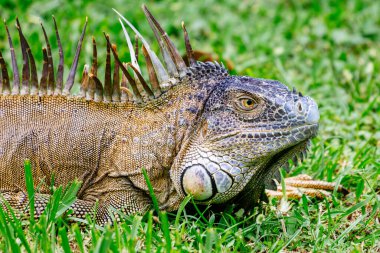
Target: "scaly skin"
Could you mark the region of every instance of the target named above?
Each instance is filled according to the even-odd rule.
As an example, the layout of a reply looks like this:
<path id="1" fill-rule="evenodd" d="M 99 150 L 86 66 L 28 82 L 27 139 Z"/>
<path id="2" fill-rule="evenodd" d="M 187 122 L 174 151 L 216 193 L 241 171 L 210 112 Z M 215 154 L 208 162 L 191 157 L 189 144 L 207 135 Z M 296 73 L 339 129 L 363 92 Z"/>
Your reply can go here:
<path id="1" fill-rule="evenodd" d="M 170 80 L 151 91 L 149 87 L 136 86 L 132 78 L 128 79 L 133 91 L 124 90 L 131 95 L 127 101 L 120 102 L 120 93 L 112 92 L 106 77 L 104 92 L 93 68 L 90 73 L 85 72 L 81 88 L 86 98 L 60 94 L 61 88 L 54 94 L 42 94 L 47 91 L 41 79 L 40 89 L 32 83 L 30 91 L 28 81 L 24 77 L 22 91 L 27 94 L 19 95 L 15 83 L 12 90 L 3 87 L 3 93 L 0 97 L 0 184 L 0 190 L 11 205 L 22 211 L 27 204 L 23 162 L 26 158 L 31 159 L 36 190 L 36 216 L 40 214 L 46 205 L 52 177 L 55 186 L 66 185 L 76 178 L 83 182 L 73 206 L 74 216 L 82 218 L 88 213 L 96 212 L 97 223 L 102 224 L 110 221 L 115 208 L 127 214 L 144 211 L 151 205 L 148 189 L 140 168 L 146 168 L 161 209 L 170 211 L 175 210 L 186 195 L 191 194 L 198 203 L 219 204 L 234 202 L 250 205 L 258 201 L 265 188 L 273 188 L 272 179 L 278 179 L 278 169 L 299 154 L 303 154 L 310 139 L 317 134 L 319 115 L 317 105 L 311 98 L 305 97 L 276 81 L 228 75 L 225 69 L 216 63 L 196 63 L 190 60 L 191 66 L 185 67 L 170 43 L 166 42 L 167 69 L 160 72 L 158 65 L 152 60 L 154 67 L 147 68 L 151 75 L 154 71 L 158 81 L 165 78 L 165 70 L 169 73 Z M 72 85 L 68 81 L 62 94 L 68 93 Z M 191 46 L 186 44 L 188 55 L 191 59 Z M 121 63 L 113 47 L 113 54 L 117 62 Z M 145 9 L 149 21 L 155 21 Z M 107 37 L 109 54 L 111 46 Z M 42 77 L 47 77 L 48 68 Z M 152 89 L 155 83 L 151 77 Z M 3 77 L 3 84 L 8 81 Z M 4 63 L 2 69 L 4 77 Z"/>
<path id="2" fill-rule="evenodd" d="M 174 160 L 186 139 L 194 131 L 192 122 L 196 121 L 198 114 L 204 105 L 191 97 L 206 97 L 207 89 L 200 89 L 192 84 L 191 77 L 186 79 L 155 100 L 142 105 L 129 102 L 123 103 L 110 103 L 87 101 L 82 98 L 61 96 L 14 95 L 0 96 L 0 128 L 6 130 L 0 132 L 0 145 L 1 149 L 0 164 L 0 190 L 10 196 L 10 192 L 16 193 L 17 197 L 12 203 L 17 203 L 25 186 L 23 162 L 26 158 L 31 160 L 35 185 L 40 194 L 48 194 L 50 190 L 50 182 L 53 175 L 55 185 L 65 185 L 77 178 L 84 182 L 77 196 L 89 210 L 99 200 L 98 218 L 101 224 L 112 218 L 103 210 L 111 205 L 118 208 L 127 207 L 126 213 L 133 213 L 147 209 L 151 203 L 146 184 L 140 168 L 146 168 L 153 187 L 162 209 L 175 210 L 182 198 L 176 191 L 170 177 L 170 170 Z M 220 78 L 209 81 L 207 76 L 205 82 L 213 83 Z M 79 212 L 76 216 L 83 217 Z M 43 198 L 44 205 L 47 199 Z"/>

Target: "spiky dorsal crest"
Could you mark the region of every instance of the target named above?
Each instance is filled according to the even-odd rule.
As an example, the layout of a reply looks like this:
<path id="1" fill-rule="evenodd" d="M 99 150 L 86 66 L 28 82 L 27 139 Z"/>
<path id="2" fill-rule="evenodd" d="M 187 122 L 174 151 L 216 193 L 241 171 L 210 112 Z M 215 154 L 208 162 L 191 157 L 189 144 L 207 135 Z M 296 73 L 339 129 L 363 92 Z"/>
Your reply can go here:
<path id="1" fill-rule="evenodd" d="M 22 81 L 20 85 L 20 79 L 18 67 L 12 40 L 8 27 L 5 20 L 4 21 L 10 49 L 11 53 L 12 68 L 13 74 L 13 84 L 11 88 L 10 84 L 7 67 L 2 56 L 0 62 L 1 74 L 0 79 L 3 84 L 0 90 L 0 94 L 27 95 L 27 94 L 44 96 L 42 95 L 57 95 L 62 93 L 64 65 L 64 60 L 62 46 L 55 18 L 53 16 L 55 31 L 59 48 L 59 62 L 56 79 L 54 73 L 54 68 L 50 45 L 45 28 L 41 23 L 41 25 L 47 48 L 43 48 L 43 58 L 44 60 L 42 73 L 40 81 L 38 83 L 38 76 L 34 58 L 29 45 L 23 33 L 20 22 L 16 18 L 16 27 L 19 33 L 21 48 L 23 62 L 22 67 Z M 74 83 L 75 75 L 78 63 L 87 23 L 87 19 L 81 35 L 71 69 L 63 91 L 63 95 L 68 95 Z"/>
<path id="2" fill-rule="evenodd" d="M 83 71 L 79 97 L 98 102 L 130 102 L 141 103 L 153 100 L 185 78 L 195 80 L 213 77 L 222 77 L 228 75 L 227 71 L 222 64 L 208 62 L 204 63 L 195 61 L 187 30 L 182 21 L 182 26 L 187 56 L 189 65 L 186 64 L 165 31 L 147 8 L 143 6 L 143 10 L 150 26 L 158 43 L 163 60 L 163 64 L 149 44 L 132 24 L 118 12 L 114 10 L 119 16 L 119 20 L 128 45 L 131 61 L 130 63 L 123 63 L 118 55 L 116 46 L 112 44 L 108 35 L 104 33 L 107 44 L 107 48 L 104 85 L 98 75 L 97 47 L 95 39 L 92 37 L 93 51 L 93 57 L 91 69 L 86 64 Z M 33 54 L 23 33 L 18 18 L 16 26 L 19 32 L 23 62 L 21 84 L 14 50 L 11 37 L 7 26 L 4 20 L 10 47 L 13 73 L 13 84 L 11 89 L 10 80 L 5 62 L 0 52 L 0 93 L 5 94 L 60 95 L 69 95 L 74 83 L 76 72 L 87 25 L 87 18 L 79 40 L 74 59 L 66 82 L 63 86 L 64 60 L 62 46 L 55 18 L 53 17 L 56 37 L 59 49 L 59 62 L 56 76 L 54 72 L 54 66 L 52 58 L 51 49 L 46 30 L 42 24 L 41 25 L 46 45 L 43 49 L 43 56 L 44 62 L 40 82 L 39 82 Z M 139 64 L 139 39 L 142 44 L 141 50 L 143 54 L 149 78 L 150 84 L 143 78 Z M 124 23 L 136 34 L 134 46 Z M 114 67 L 112 75 L 111 62 L 111 54 L 114 59 Z M 120 81 L 120 69 L 123 75 Z"/>

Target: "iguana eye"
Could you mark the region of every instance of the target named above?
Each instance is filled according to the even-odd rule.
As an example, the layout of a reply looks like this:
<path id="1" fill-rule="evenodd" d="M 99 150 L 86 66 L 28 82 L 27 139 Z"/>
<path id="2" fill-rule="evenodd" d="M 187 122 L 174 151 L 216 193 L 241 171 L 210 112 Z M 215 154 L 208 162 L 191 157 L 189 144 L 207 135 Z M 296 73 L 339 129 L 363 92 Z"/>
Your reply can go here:
<path id="1" fill-rule="evenodd" d="M 236 104 L 238 108 L 238 109 L 248 112 L 246 111 L 251 111 L 257 107 L 257 103 L 253 98 L 249 97 L 243 97 L 239 98 Z"/>

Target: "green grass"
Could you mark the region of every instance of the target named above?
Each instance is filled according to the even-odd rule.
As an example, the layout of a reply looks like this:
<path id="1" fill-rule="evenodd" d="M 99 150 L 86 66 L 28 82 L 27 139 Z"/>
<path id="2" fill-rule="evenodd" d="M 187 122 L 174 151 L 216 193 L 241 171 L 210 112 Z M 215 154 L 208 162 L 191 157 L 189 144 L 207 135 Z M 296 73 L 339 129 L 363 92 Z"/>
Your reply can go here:
<path id="1" fill-rule="evenodd" d="M 183 208 L 185 204 L 192 206 L 192 201 L 188 198 L 178 213 L 148 213 L 142 216 L 137 215 L 125 217 L 123 221 L 111 227 L 97 228 L 90 217 L 82 230 L 78 224 L 70 225 L 65 212 L 67 204 L 71 203 L 78 185 L 74 182 L 68 189 L 58 188 L 51 199 L 49 209 L 40 219 L 21 220 L 14 217 L 14 222 L 6 222 L 8 214 L 0 208 L 0 251 L 93 252 L 120 251 L 179 252 L 249 252 L 253 251 L 266 252 L 292 251 L 309 252 L 380 252 L 380 228 L 379 211 L 380 197 L 380 15 L 380 3 L 376 1 L 254 1 L 232 0 L 222 4 L 215 0 L 173 3 L 166 0 L 157 2 L 145 2 L 171 36 L 180 50 L 184 52 L 180 23 L 185 20 L 194 48 L 217 54 L 224 60 L 229 60 L 235 65 L 231 73 L 279 80 L 313 97 L 319 104 L 321 116 L 320 134 L 314 141 L 307 159 L 300 165 L 292 168 L 291 174 L 307 173 L 315 178 L 343 184 L 350 192 L 346 197 L 335 193 L 331 198 L 319 201 L 305 197 L 298 201 L 290 201 L 290 210 L 279 211 L 277 201 L 273 200 L 244 214 L 230 206 L 221 213 L 198 212 L 190 213 Z M 98 39 L 99 54 L 104 54 L 105 43 L 102 32 L 109 33 L 112 41 L 118 44 L 120 53 L 126 59 L 127 48 L 116 16 L 111 7 L 119 10 L 152 42 L 153 37 L 138 3 L 130 1 L 110 0 L 105 4 L 100 0 L 89 3 L 74 1 L 66 3 L 59 1 L 26 1 L 12 2 L 3 0 L 1 4 L 0 17 L 7 19 L 9 25 L 14 23 L 16 15 L 20 18 L 23 28 L 38 62 L 42 62 L 43 37 L 38 22 L 43 21 L 52 41 L 54 60 L 58 62 L 58 53 L 53 36 L 51 15 L 54 14 L 58 21 L 66 59 L 66 76 L 86 14 L 89 18 L 89 27 L 80 65 L 91 62 L 90 34 Z M 9 52 L 4 30 L 0 30 L 0 49 L 9 60 Z M 19 48 L 15 28 L 11 25 L 15 45 Z"/>

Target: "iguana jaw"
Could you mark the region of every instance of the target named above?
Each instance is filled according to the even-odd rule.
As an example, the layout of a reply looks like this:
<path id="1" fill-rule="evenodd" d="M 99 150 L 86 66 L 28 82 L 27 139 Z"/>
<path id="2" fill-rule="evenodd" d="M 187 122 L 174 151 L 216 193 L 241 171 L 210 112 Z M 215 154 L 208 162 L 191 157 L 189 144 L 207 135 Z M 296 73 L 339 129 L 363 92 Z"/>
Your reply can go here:
<path id="1" fill-rule="evenodd" d="M 295 165 L 298 161 L 302 161 L 305 159 L 307 150 L 310 145 L 310 138 L 295 145 L 289 147 L 272 156 L 266 163 L 263 163 L 260 169 L 258 169 L 257 173 L 245 186 L 237 196 L 236 196 L 227 202 L 237 204 L 241 208 L 248 209 L 252 207 L 257 204 L 260 199 L 266 199 L 265 195 L 263 195 L 265 189 L 277 189 L 277 184 L 281 183 L 280 169 L 283 168 L 287 170 L 289 169 L 289 161 L 292 160 Z"/>
<path id="2" fill-rule="evenodd" d="M 282 143 L 277 147 L 272 147 L 272 149 L 255 156 L 251 159 L 248 157 L 233 157 L 229 155 L 233 153 L 234 147 L 223 149 L 208 148 L 200 143 L 193 143 L 192 147 L 187 153 L 187 157 L 180 167 L 183 167 L 180 178 L 181 186 L 180 192 L 185 195 L 190 194 L 199 202 L 204 204 L 213 203 L 215 204 L 227 202 L 247 191 L 254 191 L 254 198 L 252 195 L 250 201 L 256 202 L 259 194 L 256 192 L 264 185 L 271 185 L 273 178 L 278 182 L 280 181 L 279 170 L 282 166 L 288 167 L 288 161 L 291 159 L 295 162 L 302 159 L 306 153 L 306 149 L 311 139 L 317 134 L 318 124 L 311 124 L 288 130 L 294 136 L 297 130 L 305 135 L 303 139 L 284 139 Z M 249 144 L 247 143 L 243 146 L 250 146 L 251 152 L 256 151 L 257 144 L 253 143 Z M 227 138 L 236 138 L 234 134 Z M 252 180 L 255 184 L 251 185 Z M 243 152 L 247 154 L 248 150 Z"/>
<path id="3" fill-rule="evenodd" d="M 289 161 L 292 160 L 294 165 L 298 163 L 298 161 L 302 161 L 306 157 L 306 153 L 307 149 L 310 144 L 310 139 L 308 139 L 303 141 L 292 146 L 288 147 L 272 156 L 262 167 L 262 170 L 268 173 L 268 180 L 273 180 L 271 179 L 279 180 L 279 178 L 276 178 L 273 174 L 277 173 L 281 167 L 288 168 L 289 168 Z"/>

